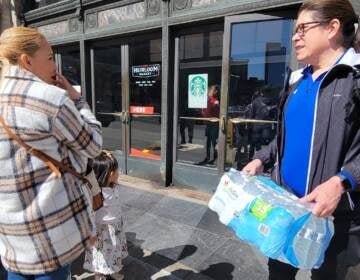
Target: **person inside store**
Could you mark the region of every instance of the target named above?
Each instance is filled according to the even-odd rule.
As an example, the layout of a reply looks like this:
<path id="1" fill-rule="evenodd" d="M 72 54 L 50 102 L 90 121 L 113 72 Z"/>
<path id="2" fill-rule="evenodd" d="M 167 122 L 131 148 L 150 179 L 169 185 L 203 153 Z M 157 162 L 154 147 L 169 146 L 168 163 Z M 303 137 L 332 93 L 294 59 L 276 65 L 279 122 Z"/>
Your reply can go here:
<path id="1" fill-rule="evenodd" d="M 220 101 L 219 103 L 220 95 L 220 85 L 213 85 L 208 88 L 208 94 L 207 107 L 202 110 L 201 115 L 205 118 L 209 118 L 209 120 L 206 120 L 205 137 L 206 135 L 206 156 L 204 160 L 200 161 L 197 165 L 213 164 L 216 160 L 218 155 L 217 148 L 217 142 L 219 131 L 219 124 L 218 117 L 219 119 Z M 213 152 L 213 156 L 211 159 L 211 149 Z"/>
<path id="2" fill-rule="evenodd" d="M 186 136 L 185 132 L 187 127 L 188 135 L 188 143 L 190 143 L 191 144 L 193 140 L 194 130 L 194 120 L 188 119 L 180 118 L 179 123 L 180 128 L 181 144 L 186 144 Z"/>
<path id="3" fill-rule="evenodd" d="M 269 120 L 273 114 L 274 109 L 276 109 L 278 105 L 273 105 L 269 104 L 269 98 L 266 98 L 262 89 L 258 89 L 260 90 L 256 90 L 253 96 L 253 100 L 250 105 L 250 119 L 255 120 L 259 120 L 259 123 L 254 123 L 250 125 L 249 134 L 249 142 L 250 146 L 249 153 L 249 159 L 252 159 L 255 152 L 261 149 L 261 148 L 265 143 L 268 144 L 271 137 L 271 124 L 265 124 L 260 122 L 263 120 Z"/>
<path id="4" fill-rule="evenodd" d="M 85 248 L 91 245 L 95 231 L 92 215 L 91 194 L 87 193 L 82 180 L 57 167 L 45 154 L 81 174 L 85 174 L 88 159 L 96 157 L 101 151 L 102 144 L 101 125 L 90 110 L 88 104 L 70 84 L 65 77 L 57 73 L 53 51 L 44 36 L 35 29 L 26 27 L 13 27 L 3 31 L 0 37 L 1 78 L 0 83 L 0 199 L 1 203 L 0 220 L 0 252 L 2 263 L 7 272 L 7 280 L 30 280 L 38 279 L 47 280 L 70 279 L 70 264 L 81 255 Z"/>
<path id="5" fill-rule="evenodd" d="M 288 84 L 282 94 L 279 106 L 277 137 L 267 146 L 256 153 L 253 160 L 244 167 L 243 171 L 253 175 L 263 172 L 263 165 L 273 164 L 273 179 L 278 183 L 290 189 L 300 198 L 301 203 L 312 203 L 311 213 L 319 217 L 334 216 L 335 233 L 326 252 L 324 262 L 320 268 L 311 270 L 312 279 L 344 279 L 349 267 L 360 263 L 360 104 L 360 77 L 358 68 L 360 64 L 359 45 L 359 20 L 349 0 L 308 0 L 303 3 L 299 10 L 292 41 L 298 61 L 308 66 L 292 73 Z M 295 279 L 297 269 L 280 261 L 268 259 L 269 279 Z"/>

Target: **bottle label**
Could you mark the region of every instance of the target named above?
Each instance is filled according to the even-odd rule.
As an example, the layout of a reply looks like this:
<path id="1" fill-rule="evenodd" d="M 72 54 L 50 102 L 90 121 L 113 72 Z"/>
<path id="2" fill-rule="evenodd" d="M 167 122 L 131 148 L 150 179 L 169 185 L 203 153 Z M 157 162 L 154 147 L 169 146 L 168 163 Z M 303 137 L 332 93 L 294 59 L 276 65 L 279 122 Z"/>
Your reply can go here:
<path id="1" fill-rule="evenodd" d="M 255 203 L 254 204 L 251 208 L 250 211 L 255 217 L 261 221 L 263 221 L 268 215 L 268 214 L 272 209 L 271 205 L 267 203 L 261 199 L 256 199 Z"/>
<path id="2" fill-rule="evenodd" d="M 298 233 L 299 237 L 301 237 L 305 239 L 310 240 L 317 243 L 321 244 L 324 242 L 325 238 L 325 234 L 314 232 L 316 231 L 309 229 L 311 228 L 302 228 L 300 232 Z"/>
<path id="3" fill-rule="evenodd" d="M 262 223 L 260 225 L 259 223 L 258 230 L 261 234 L 262 234 L 267 237 L 269 236 L 271 230 L 269 226 Z"/>

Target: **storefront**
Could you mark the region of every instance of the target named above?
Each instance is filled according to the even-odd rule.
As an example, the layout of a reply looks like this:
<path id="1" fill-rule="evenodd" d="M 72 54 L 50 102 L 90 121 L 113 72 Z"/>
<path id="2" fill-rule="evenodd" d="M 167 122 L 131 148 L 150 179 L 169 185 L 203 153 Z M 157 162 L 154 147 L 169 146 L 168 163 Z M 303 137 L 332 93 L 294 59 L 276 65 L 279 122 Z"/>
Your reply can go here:
<path id="1" fill-rule="evenodd" d="M 291 48 L 291 38 L 297 9 L 302 1 L 280 0 L 269 1 L 181 0 L 162 1 L 158 0 L 129 0 L 117 1 L 81 0 L 41 1 L 24 14 L 27 25 L 38 27 L 53 45 L 59 69 L 74 85 L 78 85 L 103 125 L 104 139 L 104 148 L 114 151 L 119 160 L 122 171 L 127 174 L 161 181 L 166 185 L 175 184 L 188 186 L 212 192 L 221 174 L 230 167 L 240 168 L 252 158 L 254 151 L 269 143 L 274 136 L 278 94 L 282 87 L 286 66 L 294 69 L 298 67 Z"/>

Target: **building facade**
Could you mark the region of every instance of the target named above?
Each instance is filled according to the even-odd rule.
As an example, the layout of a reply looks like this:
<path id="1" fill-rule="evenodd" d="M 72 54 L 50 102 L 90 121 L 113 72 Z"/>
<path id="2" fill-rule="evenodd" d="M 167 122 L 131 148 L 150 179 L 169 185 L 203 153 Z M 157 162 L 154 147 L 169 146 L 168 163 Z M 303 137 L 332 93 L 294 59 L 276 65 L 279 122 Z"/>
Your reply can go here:
<path id="1" fill-rule="evenodd" d="M 20 1 L 10 0 L 0 0 L 0 32 L 5 29 L 10 27 L 19 25 L 20 21 L 20 16 L 22 12 L 22 6 Z"/>
<path id="2" fill-rule="evenodd" d="M 75 85 L 79 86 L 99 119 L 103 123 L 104 149 L 113 150 L 119 161 L 122 171 L 127 174 L 160 181 L 165 185 L 173 184 L 190 186 L 210 192 L 215 189 L 220 175 L 231 167 L 240 168 L 251 159 L 255 151 L 268 143 L 274 137 L 278 96 L 287 66 L 295 70 L 298 66 L 291 45 L 292 32 L 298 8 L 302 1 L 294 0 L 137 0 L 108 1 L 102 0 L 77 0 L 47 1 L 26 1 L 24 8 L 24 24 L 39 28 L 53 46 L 59 70 Z M 360 5 L 354 1 L 354 7 L 359 11 Z"/>

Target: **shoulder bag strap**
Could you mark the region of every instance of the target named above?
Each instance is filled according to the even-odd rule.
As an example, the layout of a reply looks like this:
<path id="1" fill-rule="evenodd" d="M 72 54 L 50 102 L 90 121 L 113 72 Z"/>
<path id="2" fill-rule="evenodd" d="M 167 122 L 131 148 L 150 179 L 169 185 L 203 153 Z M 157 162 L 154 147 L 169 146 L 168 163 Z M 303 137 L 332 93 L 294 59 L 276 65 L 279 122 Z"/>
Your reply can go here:
<path id="1" fill-rule="evenodd" d="M 4 129 L 11 139 L 15 140 L 18 144 L 25 148 L 28 153 L 36 157 L 37 157 L 46 163 L 51 170 L 55 173 L 57 177 L 61 178 L 61 173 L 59 169 L 64 172 L 67 172 L 80 179 L 84 182 L 88 183 L 88 180 L 83 176 L 70 167 L 55 159 L 43 152 L 34 148 L 27 144 L 14 133 L 8 126 L 5 122 L 2 116 L 0 116 L 0 123 L 3 127 Z"/>

